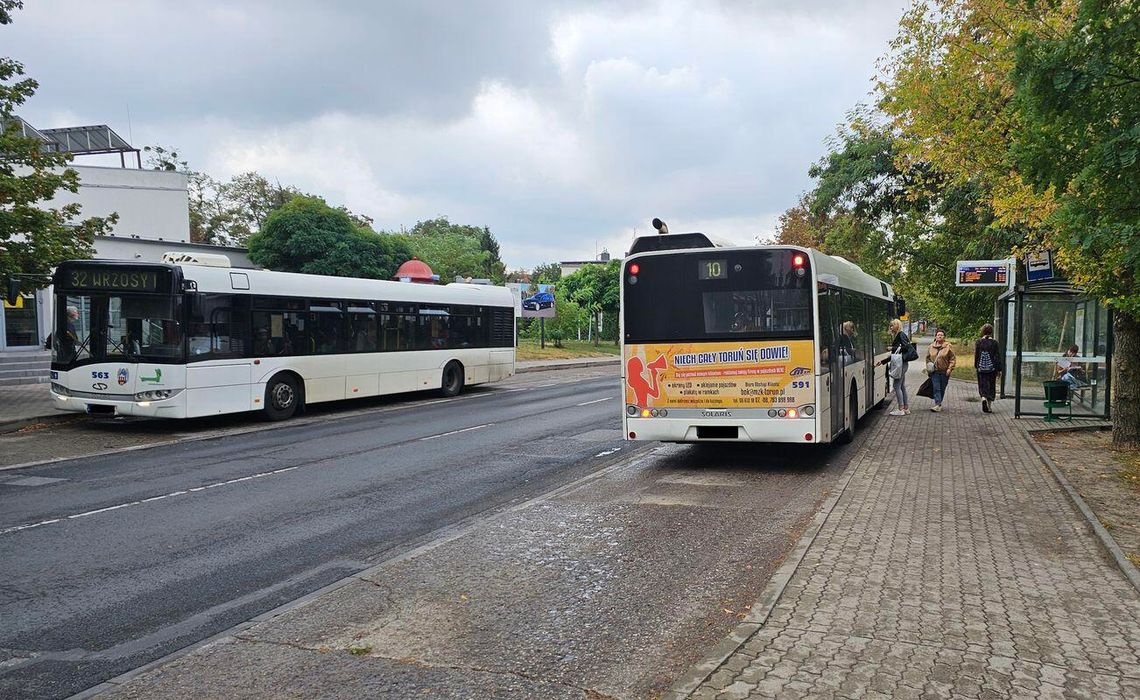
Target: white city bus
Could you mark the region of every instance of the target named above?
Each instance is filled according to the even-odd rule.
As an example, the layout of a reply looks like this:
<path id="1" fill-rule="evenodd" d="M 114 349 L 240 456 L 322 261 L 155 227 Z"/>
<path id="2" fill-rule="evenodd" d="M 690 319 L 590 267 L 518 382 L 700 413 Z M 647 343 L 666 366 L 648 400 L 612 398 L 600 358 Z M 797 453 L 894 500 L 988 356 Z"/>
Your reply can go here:
<path id="1" fill-rule="evenodd" d="M 201 256 L 209 264 L 78 261 L 61 263 L 54 275 L 55 313 L 51 383 L 52 400 L 58 409 L 102 415 L 184 418 L 257 410 L 276 420 L 285 419 L 312 403 L 429 389 L 455 396 L 467 385 L 498 381 L 515 373 L 514 304 L 511 291 L 503 287 L 463 284 L 431 285 L 241 269 Z"/>
<path id="2" fill-rule="evenodd" d="M 810 249 L 786 246 L 717 247 L 702 233 L 685 233 L 638 237 L 623 264 L 621 295 L 622 378 L 624 391 L 623 431 L 627 439 L 684 442 L 722 441 L 822 443 L 852 439 L 858 418 L 875 405 L 882 405 L 888 394 L 887 366 L 880 363 L 889 357 L 889 320 L 905 309 L 889 284 L 869 275 L 849 261 Z"/>

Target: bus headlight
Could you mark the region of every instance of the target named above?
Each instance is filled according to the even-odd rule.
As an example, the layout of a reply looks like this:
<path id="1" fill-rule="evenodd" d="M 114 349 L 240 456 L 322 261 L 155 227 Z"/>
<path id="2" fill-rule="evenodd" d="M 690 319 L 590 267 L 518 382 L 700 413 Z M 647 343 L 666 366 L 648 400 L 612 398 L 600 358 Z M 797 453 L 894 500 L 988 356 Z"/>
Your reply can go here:
<path id="1" fill-rule="evenodd" d="M 166 389 L 160 389 L 158 390 L 152 390 L 136 393 L 134 397 L 136 401 L 149 401 L 165 399 L 170 397 L 176 393 L 174 390 Z"/>
<path id="2" fill-rule="evenodd" d="M 67 388 L 60 384 L 55 382 L 50 382 L 50 390 L 54 393 L 58 395 L 66 397 L 71 395 Z"/>

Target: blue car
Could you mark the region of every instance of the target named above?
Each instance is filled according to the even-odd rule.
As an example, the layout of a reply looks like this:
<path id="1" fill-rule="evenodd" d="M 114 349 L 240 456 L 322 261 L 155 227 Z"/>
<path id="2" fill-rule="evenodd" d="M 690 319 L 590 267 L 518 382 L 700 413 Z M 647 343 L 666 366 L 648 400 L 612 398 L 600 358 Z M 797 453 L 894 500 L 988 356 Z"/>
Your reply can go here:
<path id="1" fill-rule="evenodd" d="M 524 309 L 531 310 L 539 310 L 554 307 L 555 301 L 553 293 L 549 292 L 539 292 L 533 296 L 523 300 L 522 305 Z"/>

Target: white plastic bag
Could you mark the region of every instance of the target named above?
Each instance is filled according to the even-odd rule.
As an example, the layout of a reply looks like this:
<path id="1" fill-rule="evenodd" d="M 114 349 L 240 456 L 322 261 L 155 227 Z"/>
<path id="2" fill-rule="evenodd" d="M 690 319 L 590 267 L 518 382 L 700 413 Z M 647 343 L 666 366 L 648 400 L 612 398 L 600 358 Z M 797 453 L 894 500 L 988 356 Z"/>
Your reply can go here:
<path id="1" fill-rule="evenodd" d="M 891 378 L 897 379 L 902 377 L 904 370 L 903 353 L 893 353 L 890 357 L 890 361 L 888 373 Z"/>

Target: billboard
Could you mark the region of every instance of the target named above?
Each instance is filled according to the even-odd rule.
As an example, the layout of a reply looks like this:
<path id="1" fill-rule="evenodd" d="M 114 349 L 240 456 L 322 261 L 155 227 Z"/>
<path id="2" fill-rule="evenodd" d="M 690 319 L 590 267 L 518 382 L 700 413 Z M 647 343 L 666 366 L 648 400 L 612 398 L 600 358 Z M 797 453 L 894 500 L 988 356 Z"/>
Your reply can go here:
<path id="1" fill-rule="evenodd" d="M 626 371 L 624 391 L 625 405 L 643 408 L 713 408 L 764 409 L 797 408 L 814 403 L 814 343 L 810 340 L 767 341 L 637 344 L 626 345 L 623 360 Z"/>
<path id="2" fill-rule="evenodd" d="M 965 287 L 998 286 L 1003 287 L 1009 287 L 1010 260 L 979 260 L 977 261 L 958 261 L 956 268 L 956 286 Z"/>
<path id="3" fill-rule="evenodd" d="M 513 283 L 508 286 L 519 289 L 521 298 L 521 318 L 554 318 L 556 314 L 555 284 L 535 284 Z"/>

